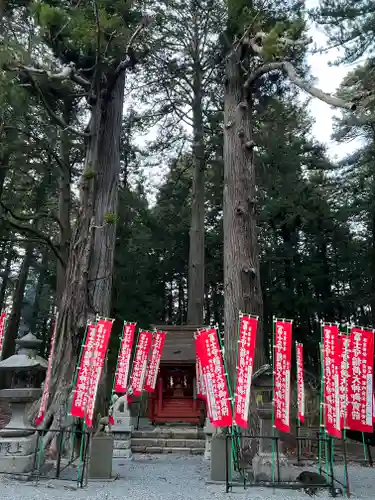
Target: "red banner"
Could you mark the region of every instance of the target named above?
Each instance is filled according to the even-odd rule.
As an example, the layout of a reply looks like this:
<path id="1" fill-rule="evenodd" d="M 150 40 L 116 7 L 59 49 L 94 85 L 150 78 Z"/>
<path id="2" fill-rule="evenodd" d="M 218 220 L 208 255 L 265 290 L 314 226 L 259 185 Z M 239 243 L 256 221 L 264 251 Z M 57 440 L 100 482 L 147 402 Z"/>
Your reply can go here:
<path id="1" fill-rule="evenodd" d="M 199 399 L 205 400 L 206 396 L 205 390 L 205 386 L 203 376 L 202 366 L 201 361 L 197 353 L 196 354 L 196 392 L 197 390 L 196 397 Z"/>
<path id="2" fill-rule="evenodd" d="M 199 355 L 201 362 L 206 385 L 207 401 L 209 408 L 209 413 L 212 425 L 216 427 L 228 427 L 232 425 L 233 419 L 230 399 L 222 355 L 218 338 L 217 330 L 215 328 L 208 330 L 201 331 L 198 337 L 199 351 Z"/>
<path id="3" fill-rule="evenodd" d="M 205 332 L 205 330 L 197 332 L 195 336 L 196 358 L 196 366 L 199 373 L 200 378 L 198 391 L 197 397 L 200 397 L 207 402 L 207 413 L 210 420 L 212 419 L 211 406 L 211 402 L 207 396 L 207 385 L 208 387 L 207 378 L 208 366 L 206 360 L 205 354 L 203 348 L 203 343 L 202 341 L 204 337 L 201 338 L 201 334 Z"/>
<path id="4" fill-rule="evenodd" d="M 88 394 L 87 409 L 85 417 L 85 421 L 88 428 L 92 427 L 97 392 L 101 377 L 105 361 L 108 345 L 113 323 L 113 320 L 102 319 L 97 322 L 96 329 L 95 344 L 94 357 L 92 360 L 90 375 L 90 380 L 88 386 Z"/>
<path id="5" fill-rule="evenodd" d="M 152 342 L 152 332 L 144 331 L 140 331 L 138 341 L 135 357 L 133 364 L 133 368 L 130 382 L 130 386 L 132 390 L 133 395 L 137 397 L 141 396 L 143 389 L 147 366 L 147 362 Z"/>
<path id="6" fill-rule="evenodd" d="M 234 422 L 240 427 L 248 429 L 248 420 L 250 400 L 250 394 L 253 370 L 254 358 L 258 320 L 257 318 L 244 315 L 240 317 L 239 334 L 238 364 L 237 367 L 237 378 L 235 398 Z"/>
<path id="7" fill-rule="evenodd" d="M 305 419 L 305 404 L 304 381 L 304 374 L 303 351 L 303 344 L 296 342 L 296 353 L 297 375 L 297 417 L 300 422 L 303 423 Z"/>
<path id="8" fill-rule="evenodd" d="M 115 378 L 114 392 L 121 393 L 127 393 L 127 385 L 130 365 L 134 336 L 136 325 L 135 323 L 126 323 L 124 326 L 122 340 L 119 354 L 118 358 L 117 367 Z"/>
<path id="9" fill-rule="evenodd" d="M 6 320 L 6 313 L 5 311 L 1 313 L 0 320 L 0 359 L 1 359 L 3 347 L 4 338 L 5 334 Z"/>
<path id="10" fill-rule="evenodd" d="M 88 388 L 91 375 L 92 360 L 93 360 L 95 350 L 96 324 L 92 324 L 88 326 L 86 334 L 85 343 L 83 347 L 81 359 L 74 392 L 71 410 L 71 414 L 73 417 L 84 418 L 88 395 Z"/>
<path id="11" fill-rule="evenodd" d="M 339 384 L 340 406 L 340 423 L 341 429 L 348 428 L 347 420 L 348 410 L 348 390 L 350 383 L 349 369 L 350 359 L 350 336 L 343 334 L 339 334 L 339 346 L 338 350 L 339 354 Z"/>
<path id="12" fill-rule="evenodd" d="M 154 339 L 151 357 L 149 365 L 144 388 L 146 392 L 154 392 L 155 390 L 158 373 L 164 345 L 166 336 L 166 332 L 156 332 L 154 335 Z"/>
<path id="13" fill-rule="evenodd" d="M 373 374 L 374 352 L 374 336 L 372 331 L 364 330 L 357 328 L 352 328 L 350 335 L 350 347 L 351 351 L 349 367 L 348 407 L 347 422 L 347 427 L 351 430 L 373 433 Z"/>
<path id="14" fill-rule="evenodd" d="M 290 386 L 291 364 L 292 338 L 292 321 L 283 321 L 277 320 L 275 326 L 274 364 L 274 403 L 275 427 L 282 432 L 290 432 Z"/>
<path id="15" fill-rule="evenodd" d="M 53 334 L 52 332 L 50 351 L 49 355 L 46 375 L 44 383 L 43 392 L 40 406 L 38 415 L 35 421 L 36 426 L 40 425 L 44 420 L 46 410 L 48 402 L 49 396 L 49 392 L 51 375 L 53 360 L 54 355 L 55 341 L 57 326 L 58 317 L 56 317 L 53 329 Z"/>
<path id="16" fill-rule="evenodd" d="M 341 366 L 340 359 L 339 334 L 337 325 L 325 325 L 323 328 L 323 359 L 324 381 L 324 420 L 326 432 L 333 437 L 341 438 L 340 396 L 340 385 L 339 374 Z"/>

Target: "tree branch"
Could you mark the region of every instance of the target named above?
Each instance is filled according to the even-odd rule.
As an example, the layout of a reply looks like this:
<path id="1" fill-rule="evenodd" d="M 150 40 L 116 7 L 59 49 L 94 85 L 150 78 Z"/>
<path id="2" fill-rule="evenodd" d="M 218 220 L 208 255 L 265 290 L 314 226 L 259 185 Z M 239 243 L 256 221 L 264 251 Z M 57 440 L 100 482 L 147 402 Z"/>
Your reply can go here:
<path id="1" fill-rule="evenodd" d="M 11 71 L 19 72 L 21 69 L 29 74 L 44 75 L 51 79 L 56 80 L 63 81 L 70 80 L 77 84 L 81 86 L 86 90 L 89 90 L 91 87 L 91 82 L 79 75 L 76 71 L 75 63 L 72 62 L 68 65 L 63 67 L 61 71 L 57 73 L 52 73 L 52 72 L 42 68 L 38 68 L 31 66 L 27 66 L 20 64 L 15 65 L 17 66 L 5 68 Z"/>
<path id="2" fill-rule="evenodd" d="M 356 104 L 348 102 L 330 94 L 326 93 L 299 77 L 294 66 L 289 61 L 283 61 L 279 62 L 272 62 L 264 65 L 256 69 L 247 79 L 244 86 L 248 90 L 256 80 L 265 75 L 271 72 L 276 71 L 284 72 L 293 83 L 302 90 L 314 97 L 332 106 L 343 109 L 353 111 L 357 108 Z"/>
<path id="3" fill-rule="evenodd" d="M 137 27 L 134 32 L 131 36 L 125 50 L 125 57 L 118 65 L 115 71 L 115 78 L 117 78 L 121 72 L 125 70 L 134 65 L 134 61 L 129 53 L 135 40 L 140 33 L 147 27 L 151 24 L 151 20 L 149 17 L 145 16 Z"/>
<path id="4" fill-rule="evenodd" d="M 42 233 L 35 229 L 29 226 L 24 226 L 13 221 L 8 218 L 3 219 L 13 228 L 22 233 L 28 233 L 36 237 L 40 242 L 44 242 L 52 251 L 58 260 L 59 260 L 63 267 L 66 267 L 66 263 L 61 254 L 59 250 L 53 242 L 46 236 Z M 4 208 L 3 203 L 0 201 L 0 205 Z"/>
<path id="5" fill-rule="evenodd" d="M 39 86 L 38 82 L 33 78 L 30 73 L 29 76 L 33 83 L 34 88 L 36 89 L 38 93 L 43 105 L 51 119 L 58 125 L 65 130 L 67 130 L 81 137 L 88 137 L 91 135 L 88 133 L 82 132 L 75 129 L 69 125 L 60 117 L 53 111 L 46 99 L 42 91 Z"/>
<path id="6" fill-rule="evenodd" d="M 7 206 L 1 201 L 0 200 L 0 205 L 5 212 L 10 214 L 12 218 L 21 222 L 26 222 L 26 221 L 43 219 L 44 218 L 49 219 L 56 222 L 62 231 L 63 227 L 59 218 L 56 214 L 49 214 L 45 212 L 40 212 L 33 215 L 24 216 L 18 215 L 17 215 Z"/>
<path id="7" fill-rule="evenodd" d="M 4 125 L 3 129 L 4 131 L 9 130 L 13 130 L 19 133 L 24 135 L 30 139 L 32 139 L 38 143 L 40 143 L 41 147 L 49 152 L 53 156 L 57 163 L 60 169 L 64 172 L 69 172 L 70 168 L 59 156 L 54 150 L 49 140 L 45 137 L 42 139 L 40 138 L 30 130 L 24 130 L 18 127 L 8 125 Z M 0 136 L 1 134 L 1 128 L 0 130 Z"/>
<path id="8" fill-rule="evenodd" d="M 100 21 L 100 17 L 98 5 L 96 0 L 92 0 L 96 24 L 96 48 L 95 65 L 94 72 L 92 80 L 92 88 L 96 89 L 99 94 L 99 89 L 98 87 L 100 79 L 100 73 L 101 51 L 101 36 Z M 99 79 L 98 77 L 99 74 Z"/>

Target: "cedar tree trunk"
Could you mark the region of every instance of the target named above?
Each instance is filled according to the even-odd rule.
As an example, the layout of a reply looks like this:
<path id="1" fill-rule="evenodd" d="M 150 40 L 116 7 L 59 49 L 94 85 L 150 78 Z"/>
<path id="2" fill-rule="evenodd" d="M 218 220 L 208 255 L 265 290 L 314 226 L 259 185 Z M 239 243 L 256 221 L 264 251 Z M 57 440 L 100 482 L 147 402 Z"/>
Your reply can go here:
<path id="1" fill-rule="evenodd" d="M 65 263 L 68 261 L 71 232 L 70 216 L 71 208 L 71 193 L 70 184 L 71 180 L 70 159 L 71 144 L 68 131 L 62 129 L 61 134 L 60 154 L 63 166 L 60 171 L 58 182 L 59 189 L 58 216 L 60 223 L 59 248 L 62 259 Z M 57 263 L 57 272 L 56 295 L 58 306 L 62 297 L 65 284 L 65 276 L 66 268 L 58 258 Z M 64 108 L 63 119 L 68 125 L 71 121 L 71 114 L 73 105 L 71 100 L 64 102 Z"/>
<path id="2" fill-rule="evenodd" d="M 4 265 L 4 269 L 2 275 L 2 280 L 0 290 L 0 308 L 3 308 L 6 295 L 7 288 L 9 283 L 9 278 L 11 270 L 11 266 L 14 256 L 14 254 L 13 249 L 11 244 L 10 244 L 6 246 L 5 245 L 6 251 L 6 257 Z"/>
<path id="3" fill-rule="evenodd" d="M 81 202 L 80 211 L 72 237 L 66 273 L 66 280 L 63 294 L 60 303 L 57 329 L 56 348 L 51 380 L 49 408 L 45 420 L 45 426 L 58 427 L 65 408 L 65 404 L 70 394 L 79 349 L 88 321 L 93 321 L 97 315 L 107 318 L 110 314 L 110 308 L 116 225 L 117 196 L 120 168 L 119 148 L 124 98 L 125 72 L 121 72 L 113 83 L 107 85 L 113 87 L 93 106 L 89 126 L 90 136 L 86 143 L 85 164 L 80 186 L 81 192 Z M 102 380 L 98 393 L 98 400 L 102 398 L 104 385 Z M 114 76 L 107 75 L 107 81 L 113 81 Z M 46 446 L 51 436 L 47 435 L 44 442 Z"/>
<path id="4" fill-rule="evenodd" d="M 8 319 L 4 338 L 2 359 L 6 359 L 15 353 L 15 341 L 17 338 L 21 316 L 24 294 L 30 267 L 33 261 L 34 243 L 28 243 L 25 252 L 12 299 L 12 309 Z"/>
<path id="5" fill-rule="evenodd" d="M 202 71 L 199 65 L 195 68 L 194 75 L 194 96 L 192 109 L 193 113 L 193 176 L 192 195 L 191 218 L 189 249 L 188 284 L 188 301 L 187 324 L 194 325 L 203 326 L 204 296 L 205 258 L 205 150 L 203 141 L 204 135 L 202 105 Z"/>
<path id="6" fill-rule="evenodd" d="M 237 52 L 233 51 L 227 58 L 224 103 L 224 172 L 223 215 L 224 245 L 224 314 L 226 358 L 231 381 L 235 380 L 237 344 L 238 336 L 238 320 L 240 311 L 245 313 L 256 314 L 262 319 L 263 307 L 259 270 L 259 254 L 257 238 L 256 199 L 256 183 L 252 141 L 252 121 L 251 98 L 244 93 L 242 73 Z M 264 363 L 262 321 L 260 321 L 258 329 L 255 362 L 256 368 Z"/>

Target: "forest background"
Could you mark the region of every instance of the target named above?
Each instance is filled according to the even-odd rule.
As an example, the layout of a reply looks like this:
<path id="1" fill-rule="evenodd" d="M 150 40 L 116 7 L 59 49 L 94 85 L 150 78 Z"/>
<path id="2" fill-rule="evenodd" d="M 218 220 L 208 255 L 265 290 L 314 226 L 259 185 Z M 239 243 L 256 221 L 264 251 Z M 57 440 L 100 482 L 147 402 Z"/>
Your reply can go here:
<path id="1" fill-rule="evenodd" d="M 321 1 L 274 0 L 158 0 L 123 2 L 119 0 L 0 0 L 0 303 L 9 310 L 3 357 L 13 354 L 16 337 L 29 330 L 43 340 L 42 355 L 48 355 L 52 319 L 59 310 L 57 362 L 54 372 L 52 407 L 56 409 L 67 394 L 85 324 L 97 314 L 115 319 L 109 358 L 109 372 L 114 367 L 122 321 L 136 321 L 143 329 L 155 324 L 219 325 L 225 332 L 230 365 L 234 366 L 235 322 L 240 310 L 261 316 L 258 352 L 267 359 L 274 315 L 294 320 L 294 339 L 304 343 L 308 368 L 316 373 L 321 321 L 375 326 L 375 133 L 373 115 L 375 8 L 368 0 Z M 330 57 L 335 50 L 337 71 L 344 76 L 334 97 L 319 91 L 313 78 L 318 76 L 323 89 L 333 70 L 314 75 L 308 63 Z M 335 150 L 327 149 L 332 115 Z M 322 31 L 328 56 L 322 50 Z"/>

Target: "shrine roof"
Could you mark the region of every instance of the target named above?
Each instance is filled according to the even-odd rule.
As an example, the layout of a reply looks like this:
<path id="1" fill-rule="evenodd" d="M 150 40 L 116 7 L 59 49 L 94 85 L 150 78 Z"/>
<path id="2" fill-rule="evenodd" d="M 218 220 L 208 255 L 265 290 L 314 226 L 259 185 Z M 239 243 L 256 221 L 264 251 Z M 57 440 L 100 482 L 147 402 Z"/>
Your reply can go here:
<path id="1" fill-rule="evenodd" d="M 170 325 L 153 325 L 153 328 L 167 333 L 162 356 L 161 363 L 171 363 L 175 362 L 180 363 L 184 362 L 195 363 L 195 349 L 194 334 L 197 330 L 202 328 L 202 326 Z"/>

